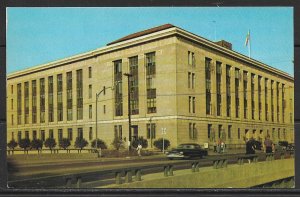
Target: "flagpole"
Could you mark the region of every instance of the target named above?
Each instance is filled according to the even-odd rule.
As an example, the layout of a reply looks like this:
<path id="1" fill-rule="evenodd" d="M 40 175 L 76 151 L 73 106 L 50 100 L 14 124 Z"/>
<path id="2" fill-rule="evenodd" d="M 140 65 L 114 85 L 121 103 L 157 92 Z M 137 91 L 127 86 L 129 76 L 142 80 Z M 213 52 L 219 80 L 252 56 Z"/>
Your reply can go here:
<path id="1" fill-rule="evenodd" d="M 249 48 L 248 46 L 249 54 L 249 58 L 251 58 L 251 41 L 250 28 L 249 30 Z"/>

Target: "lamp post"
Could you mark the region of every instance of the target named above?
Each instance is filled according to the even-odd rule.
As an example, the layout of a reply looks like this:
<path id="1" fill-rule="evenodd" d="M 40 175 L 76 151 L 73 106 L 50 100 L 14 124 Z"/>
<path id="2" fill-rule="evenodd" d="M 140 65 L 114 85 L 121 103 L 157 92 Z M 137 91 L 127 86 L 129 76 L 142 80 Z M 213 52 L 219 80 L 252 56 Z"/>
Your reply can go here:
<path id="1" fill-rule="evenodd" d="M 151 116 L 149 121 L 150 123 L 150 137 L 151 149 L 153 147 L 152 144 L 152 137 L 153 139 L 152 130 L 152 118 Z"/>
<path id="2" fill-rule="evenodd" d="M 107 87 L 103 86 L 103 88 L 100 92 L 96 93 L 96 117 L 95 115 L 96 121 L 95 120 L 96 124 L 96 136 L 95 147 L 97 151 L 98 155 L 98 157 L 100 156 L 98 150 L 98 125 L 97 120 L 98 122 L 98 117 L 97 113 L 98 114 L 97 110 L 98 106 L 97 105 L 99 96 L 100 96 L 103 91 L 104 96 L 105 95 L 105 91 L 106 89 L 110 89 L 112 90 L 115 88 L 111 87 Z"/>
<path id="3" fill-rule="evenodd" d="M 129 141 L 128 146 L 129 152 L 131 149 L 131 144 L 129 144 L 131 139 L 131 112 L 130 99 L 131 101 L 130 96 L 130 77 L 134 76 L 133 75 L 129 73 L 124 73 L 124 74 L 128 79 L 128 118 L 129 128 L 128 133 L 129 131 L 129 137 L 128 141 Z"/>
<path id="4" fill-rule="evenodd" d="M 162 132 L 163 144 L 163 155 L 164 153 L 164 136 L 166 133 L 166 128 L 162 128 Z"/>

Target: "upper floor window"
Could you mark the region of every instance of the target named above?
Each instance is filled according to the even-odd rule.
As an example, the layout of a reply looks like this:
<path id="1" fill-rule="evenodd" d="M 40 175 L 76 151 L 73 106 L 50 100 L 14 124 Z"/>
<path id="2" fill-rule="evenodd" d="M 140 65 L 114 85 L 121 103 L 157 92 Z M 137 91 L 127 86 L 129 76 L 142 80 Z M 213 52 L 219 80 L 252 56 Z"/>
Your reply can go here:
<path id="1" fill-rule="evenodd" d="M 195 57 L 194 52 L 188 51 L 188 64 L 194 66 L 195 66 Z"/>

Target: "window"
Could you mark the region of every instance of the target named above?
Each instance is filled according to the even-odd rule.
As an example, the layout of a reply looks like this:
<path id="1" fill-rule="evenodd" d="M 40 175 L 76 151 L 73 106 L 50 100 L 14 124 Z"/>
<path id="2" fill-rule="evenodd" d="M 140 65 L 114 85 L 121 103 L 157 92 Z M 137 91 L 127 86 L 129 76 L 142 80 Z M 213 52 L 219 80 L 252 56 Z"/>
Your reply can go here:
<path id="1" fill-rule="evenodd" d="M 261 88 L 262 90 L 261 85 L 262 81 L 262 77 L 260 76 L 258 76 L 258 95 L 259 109 L 259 118 L 258 116 L 259 120 L 261 120 L 262 110 L 262 100 L 261 102 L 262 95 L 261 95 L 262 93 Z"/>
<path id="2" fill-rule="evenodd" d="M 67 72 L 67 120 L 70 121 L 71 121 L 73 117 L 72 118 L 73 111 L 72 113 L 73 109 L 73 103 L 72 96 L 73 98 L 72 93 L 72 70 L 71 72 Z"/>
<path id="3" fill-rule="evenodd" d="M 22 138 L 22 131 L 18 131 L 18 137 L 17 141 L 18 139 L 18 144 Z"/>
<path id="4" fill-rule="evenodd" d="M 212 124 L 208 124 L 208 131 L 207 136 L 208 134 L 208 139 L 214 138 L 214 136 L 212 134 Z"/>
<path id="5" fill-rule="evenodd" d="M 280 127 L 279 129 L 278 127 L 278 139 L 281 139 Z"/>
<path id="6" fill-rule="evenodd" d="M 92 78 L 92 67 L 88 67 L 89 77 L 90 78 Z"/>
<path id="7" fill-rule="evenodd" d="M 285 93 L 284 95 L 285 91 L 285 86 L 286 85 L 282 84 L 282 122 L 284 123 L 285 122 L 284 117 L 285 119 L 285 102 L 286 104 L 285 97 Z"/>
<path id="8" fill-rule="evenodd" d="M 33 130 L 32 133 L 32 139 L 36 140 L 37 138 L 37 134 L 36 130 Z"/>
<path id="9" fill-rule="evenodd" d="M 22 96 L 21 83 L 17 84 L 17 115 L 18 113 L 17 120 L 19 126 L 22 122 L 21 117 L 22 119 Z"/>
<path id="10" fill-rule="evenodd" d="M 240 135 L 240 128 L 238 128 L 238 138 L 239 140 L 241 136 Z"/>
<path id="11" fill-rule="evenodd" d="M 58 142 L 60 142 L 63 138 L 63 130 L 62 129 L 58 129 Z"/>
<path id="12" fill-rule="evenodd" d="M 231 115 L 231 78 L 230 71 L 231 67 L 230 65 L 226 65 L 226 100 L 227 106 L 226 110 L 227 112 L 227 116 L 230 117 Z"/>
<path id="13" fill-rule="evenodd" d="M 71 142 L 73 139 L 73 135 L 72 128 L 68 128 L 68 138 Z"/>
<path id="14" fill-rule="evenodd" d="M 217 98 L 217 116 L 221 116 L 221 104 L 222 102 L 221 97 L 222 99 L 221 94 L 221 79 L 222 63 L 217 61 L 216 64 L 216 84 L 217 96 L 216 94 Z"/>
<path id="15" fill-rule="evenodd" d="M 232 132 L 231 134 L 232 129 L 232 125 L 228 125 L 228 139 L 231 139 L 232 137 Z"/>
<path id="16" fill-rule="evenodd" d="M 13 110 L 13 108 L 14 102 L 13 104 L 13 99 L 11 99 L 11 110 Z"/>
<path id="17" fill-rule="evenodd" d="M 54 104 L 53 97 L 54 99 L 53 94 L 53 76 L 49 76 L 48 79 L 48 118 L 49 122 L 53 122 L 54 120 Z"/>
<path id="18" fill-rule="evenodd" d="M 146 56 L 146 78 L 147 96 L 147 113 L 156 113 L 156 89 L 154 83 L 155 85 L 155 75 L 156 71 L 155 56 L 155 52 L 151 52 L 153 53 L 147 53 Z"/>
<path id="19" fill-rule="evenodd" d="M 11 85 L 11 94 L 13 94 L 13 85 Z"/>
<path id="20" fill-rule="evenodd" d="M 273 123 L 274 121 L 274 82 L 275 81 L 271 80 L 271 119 Z"/>
<path id="21" fill-rule="evenodd" d="M 195 87 L 195 73 L 192 73 L 192 89 L 196 88 Z"/>
<path id="22" fill-rule="evenodd" d="M 138 77 L 138 56 L 134 56 L 134 57 L 129 58 L 129 66 L 130 72 L 132 75 L 133 76 L 129 78 L 130 86 L 130 95 L 131 93 L 130 100 L 131 113 L 132 115 L 139 114 L 139 93 L 138 82 L 139 84 Z"/>
<path id="23" fill-rule="evenodd" d="M 194 66 L 195 66 L 195 57 L 194 52 L 188 51 L 188 64 Z"/>
<path id="24" fill-rule="evenodd" d="M 25 131 L 25 139 L 29 139 L 29 131 Z"/>
<path id="25" fill-rule="evenodd" d="M 93 98 L 92 97 L 92 85 L 90 83 L 89 88 L 89 99 Z"/>
<path id="26" fill-rule="evenodd" d="M 154 123 L 149 124 L 145 125 L 147 126 L 147 139 L 155 139 L 156 137 L 156 124 Z"/>
<path id="27" fill-rule="evenodd" d="M 40 123 L 44 123 L 45 121 L 45 80 L 46 79 L 42 78 L 40 80 Z"/>
<path id="28" fill-rule="evenodd" d="M 53 129 L 49 129 L 49 138 L 53 139 L 54 138 Z"/>
<path id="29" fill-rule="evenodd" d="M 78 128 L 77 131 L 77 136 L 79 139 L 83 139 L 83 128 Z"/>
<path id="30" fill-rule="evenodd" d="M 251 74 L 251 115 L 253 116 L 251 116 L 254 121 L 255 118 L 255 105 L 254 90 L 255 78 L 255 74 Z"/>
<path id="31" fill-rule="evenodd" d="M 106 114 L 106 105 L 103 105 L 103 113 Z"/>
<path id="32" fill-rule="evenodd" d="M 63 83 L 62 74 L 58 74 L 57 77 L 57 120 L 59 121 L 63 121 L 63 85 L 62 85 Z"/>
<path id="33" fill-rule="evenodd" d="M 45 139 L 45 131 L 43 130 L 42 131 L 41 129 L 40 134 L 41 139 L 44 143 Z"/>
<path id="34" fill-rule="evenodd" d="M 14 125 L 14 115 L 12 113 L 11 118 L 11 125 Z"/>
<path id="35" fill-rule="evenodd" d="M 248 117 L 248 101 L 247 103 L 248 99 L 248 78 L 247 80 L 248 73 L 247 71 L 243 71 L 243 80 L 244 96 L 244 118 L 247 119 Z"/>
<path id="36" fill-rule="evenodd" d="M 89 127 L 89 140 L 91 141 L 93 138 L 93 128 L 91 127 Z"/>
<path id="37" fill-rule="evenodd" d="M 89 119 L 92 119 L 92 105 L 89 105 Z"/>
<path id="38" fill-rule="evenodd" d="M 28 124 L 29 122 L 29 82 L 25 82 L 24 87 L 24 104 L 25 120 L 25 124 Z"/>
<path id="39" fill-rule="evenodd" d="M 212 114 L 211 97 L 211 59 L 207 58 L 205 58 L 205 70 L 206 86 L 206 113 L 207 115 L 211 115 Z"/>
<path id="40" fill-rule="evenodd" d="M 235 68 L 235 112 L 236 118 L 239 118 L 240 105 L 239 92 L 239 88 L 240 74 L 240 70 L 237 68 Z"/>
<path id="41" fill-rule="evenodd" d="M 36 123 L 37 121 L 37 99 L 36 94 L 37 96 L 36 85 L 36 80 L 32 80 L 32 123 Z"/>
<path id="42" fill-rule="evenodd" d="M 221 138 L 222 130 L 222 125 L 218 125 L 218 138 Z"/>
<path id="43" fill-rule="evenodd" d="M 191 82 L 191 72 L 188 72 L 188 88 L 190 88 L 191 84 L 190 86 Z"/>
<path id="44" fill-rule="evenodd" d="M 276 91 L 277 105 L 277 121 L 278 123 L 280 119 L 280 115 L 279 100 L 279 90 L 280 84 L 281 83 L 277 82 Z"/>
<path id="45" fill-rule="evenodd" d="M 122 140 L 122 125 L 115 125 L 114 128 L 114 137 L 118 139 Z"/>
<path id="46" fill-rule="evenodd" d="M 11 135 L 13 137 L 10 139 L 14 140 L 14 133 L 13 131 Z"/>
<path id="47" fill-rule="evenodd" d="M 268 80 L 266 77 L 265 82 L 265 120 L 268 121 L 268 115 L 269 117 L 268 109 L 269 105 L 268 107 Z"/>
<path id="48" fill-rule="evenodd" d="M 77 82 L 76 80 L 77 88 L 77 120 L 82 120 L 83 118 L 83 78 L 82 69 L 76 71 L 77 75 Z"/>
<path id="49" fill-rule="evenodd" d="M 196 124 L 194 123 L 189 123 L 189 139 L 192 139 L 193 140 L 197 138 L 196 131 Z"/>
<path id="50" fill-rule="evenodd" d="M 123 102 L 122 85 L 122 60 L 116 60 L 118 61 L 114 61 L 114 74 L 115 94 L 115 116 L 122 116 L 123 114 Z"/>

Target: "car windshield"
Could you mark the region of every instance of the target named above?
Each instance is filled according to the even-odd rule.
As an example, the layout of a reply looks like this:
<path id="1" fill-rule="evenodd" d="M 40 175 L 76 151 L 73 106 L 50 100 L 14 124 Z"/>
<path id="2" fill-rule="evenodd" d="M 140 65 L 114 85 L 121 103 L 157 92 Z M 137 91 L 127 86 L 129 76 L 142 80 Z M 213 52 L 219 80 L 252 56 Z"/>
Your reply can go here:
<path id="1" fill-rule="evenodd" d="M 200 149 L 200 146 L 199 145 L 187 144 L 181 144 L 176 147 L 179 149 Z"/>

